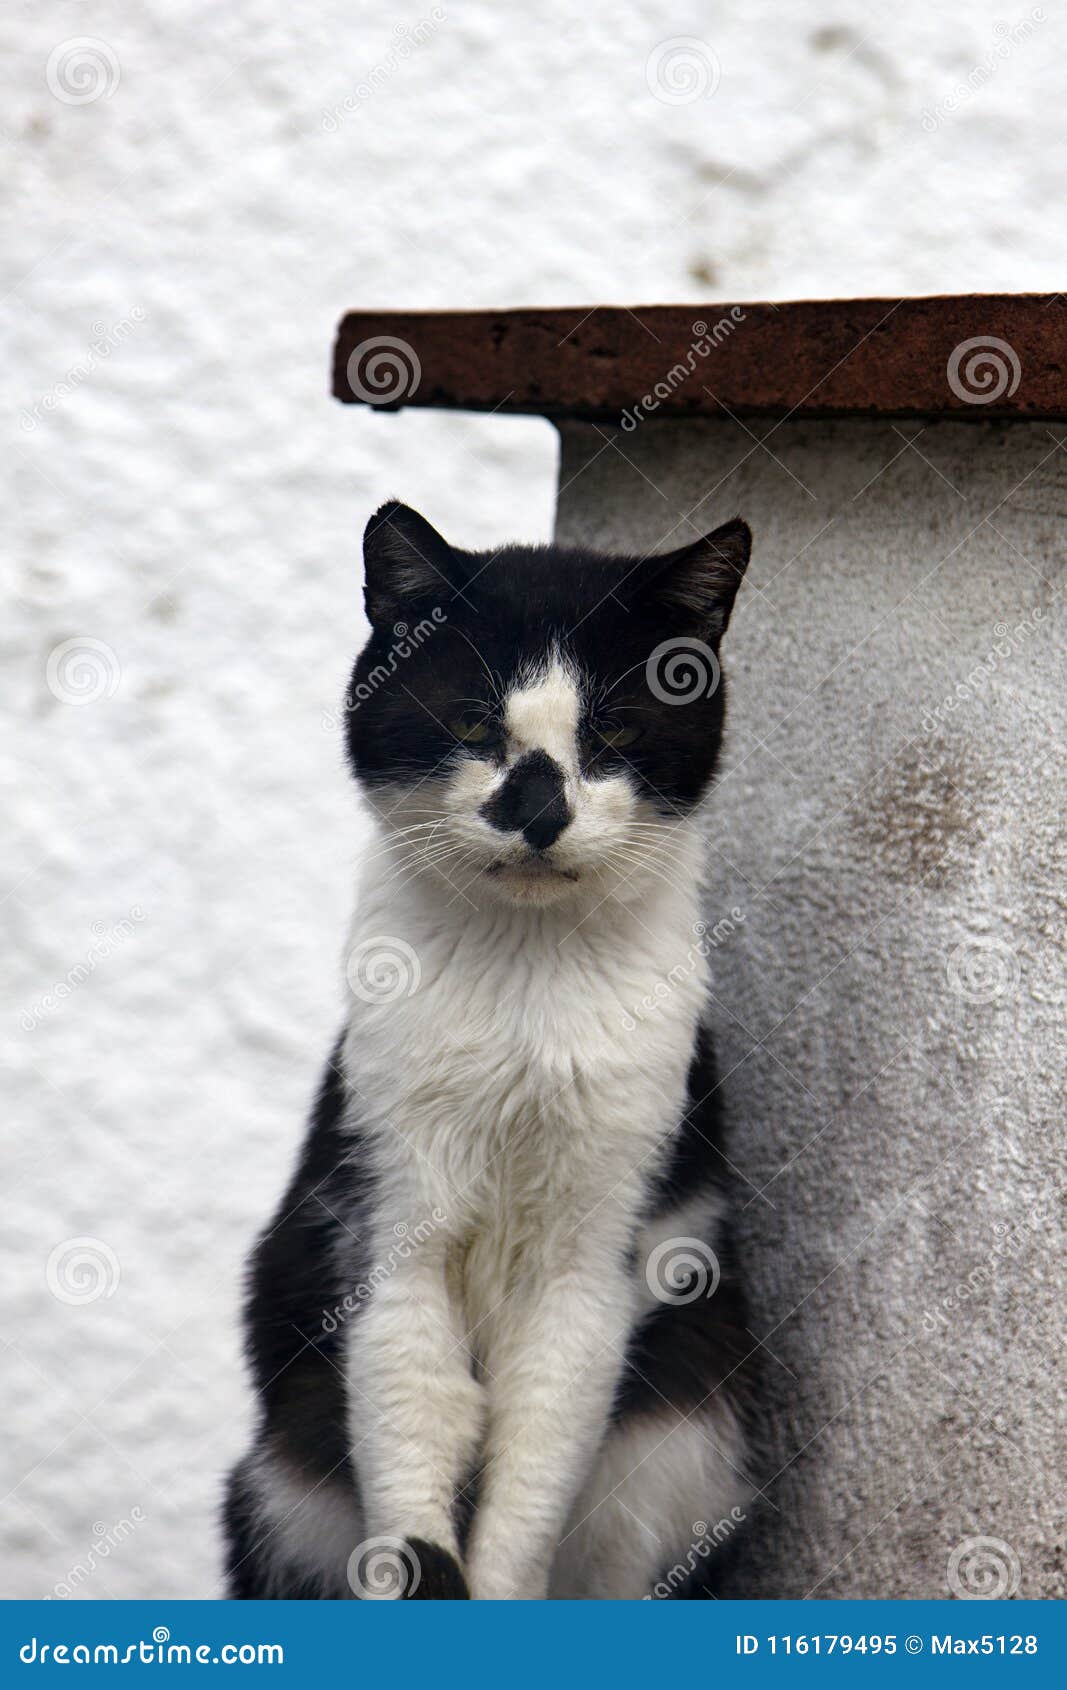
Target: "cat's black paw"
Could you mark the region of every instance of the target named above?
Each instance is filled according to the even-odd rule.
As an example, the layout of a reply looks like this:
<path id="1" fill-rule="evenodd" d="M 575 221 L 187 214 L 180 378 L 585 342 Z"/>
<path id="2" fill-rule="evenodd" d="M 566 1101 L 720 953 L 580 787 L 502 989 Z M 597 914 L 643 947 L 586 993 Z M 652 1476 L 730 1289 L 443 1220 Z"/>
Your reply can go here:
<path id="1" fill-rule="evenodd" d="M 409 1538 L 405 1546 L 411 1557 L 413 1577 L 402 1594 L 405 1599 L 433 1599 L 446 1600 L 469 1599 L 470 1593 L 462 1569 L 454 1557 L 440 1546 L 417 1538 Z"/>

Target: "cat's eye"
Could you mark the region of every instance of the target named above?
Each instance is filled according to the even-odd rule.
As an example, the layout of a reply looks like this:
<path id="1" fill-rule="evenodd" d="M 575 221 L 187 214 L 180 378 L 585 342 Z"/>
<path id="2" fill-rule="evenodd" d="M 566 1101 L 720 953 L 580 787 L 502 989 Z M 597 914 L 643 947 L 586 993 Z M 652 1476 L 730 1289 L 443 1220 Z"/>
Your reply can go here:
<path id="1" fill-rule="evenodd" d="M 595 729 L 597 738 L 608 748 L 619 750 L 631 746 L 639 739 L 642 731 L 640 727 L 617 724 L 606 724 Z"/>
<path id="2" fill-rule="evenodd" d="M 449 721 L 450 730 L 461 743 L 472 745 L 481 745 L 487 743 L 493 736 L 492 723 L 484 717 L 471 714 L 463 714 Z"/>

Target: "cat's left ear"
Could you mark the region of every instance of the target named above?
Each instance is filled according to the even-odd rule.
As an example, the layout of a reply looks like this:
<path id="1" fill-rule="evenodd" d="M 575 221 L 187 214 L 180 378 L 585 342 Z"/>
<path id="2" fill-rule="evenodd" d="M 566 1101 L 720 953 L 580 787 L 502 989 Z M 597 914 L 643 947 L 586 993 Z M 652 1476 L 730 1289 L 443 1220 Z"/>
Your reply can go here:
<path id="1" fill-rule="evenodd" d="M 650 578 L 646 577 L 646 592 L 654 603 L 686 616 L 692 625 L 712 644 L 717 644 L 726 630 L 736 594 L 748 564 L 751 550 L 751 532 L 745 521 L 734 519 L 707 535 L 675 551 L 649 560 Z"/>
<path id="2" fill-rule="evenodd" d="M 430 523 L 412 508 L 391 500 L 379 508 L 371 518 L 364 533 L 365 602 L 368 619 L 375 628 L 391 624 L 404 612 L 422 604 L 439 603 L 453 593 L 456 558 L 452 548 Z"/>

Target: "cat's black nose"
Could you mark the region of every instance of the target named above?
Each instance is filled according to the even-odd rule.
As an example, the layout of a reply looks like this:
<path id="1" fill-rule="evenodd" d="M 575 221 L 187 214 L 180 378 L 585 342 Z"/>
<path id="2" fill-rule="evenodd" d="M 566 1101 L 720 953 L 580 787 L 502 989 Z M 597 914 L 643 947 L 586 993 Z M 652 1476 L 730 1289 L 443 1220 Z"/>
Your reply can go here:
<path id="1" fill-rule="evenodd" d="M 515 764 L 498 792 L 482 807 L 481 814 L 493 826 L 503 832 L 520 832 L 533 850 L 547 850 L 571 821 L 571 813 L 566 801 L 564 771 L 544 750 L 528 752 Z"/>

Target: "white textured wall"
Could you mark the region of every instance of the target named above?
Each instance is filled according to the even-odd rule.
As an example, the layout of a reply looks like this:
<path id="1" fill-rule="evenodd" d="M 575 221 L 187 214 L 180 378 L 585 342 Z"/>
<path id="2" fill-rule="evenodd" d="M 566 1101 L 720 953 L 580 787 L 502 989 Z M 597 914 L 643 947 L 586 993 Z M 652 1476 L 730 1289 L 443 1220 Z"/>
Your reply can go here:
<path id="1" fill-rule="evenodd" d="M 335 962 L 359 830 L 333 733 L 322 727 L 361 631 L 357 534 L 370 509 L 388 493 L 411 499 L 463 543 L 550 532 L 556 440 L 543 422 L 343 411 L 327 398 L 328 349 L 337 315 L 348 305 L 462 306 L 1062 286 L 1067 269 L 1067 223 L 1055 213 L 1061 190 L 1064 19 L 1034 20 L 1017 43 L 996 29 L 1029 16 L 984 4 L 906 2 L 884 16 L 860 1 L 704 7 L 450 4 L 414 53 L 397 52 L 430 7 L 155 0 L 136 8 L 70 0 L 3 11 L 4 367 L 8 379 L 5 511 L 18 513 L 0 641 L 20 729 L 5 741 L 4 917 L 6 1145 L 2 1594 L 36 1595 L 72 1585 L 86 1595 L 193 1596 L 218 1588 L 213 1515 L 220 1471 L 241 1446 L 248 1410 L 234 1324 L 238 1264 L 283 1181 L 338 1002 Z M 650 91 L 662 44 L 682 35 L 704 40 L 695 69 L 716 91 L 682 104 Z M 85 1235 L 110 1294 L 77 1301 L 94 1282 L 66 1282 L 51 1253 Z M 987 60 L 952 113 L 922 120 Z M 102 83 L 78 77 L 87 36 Z"/>

